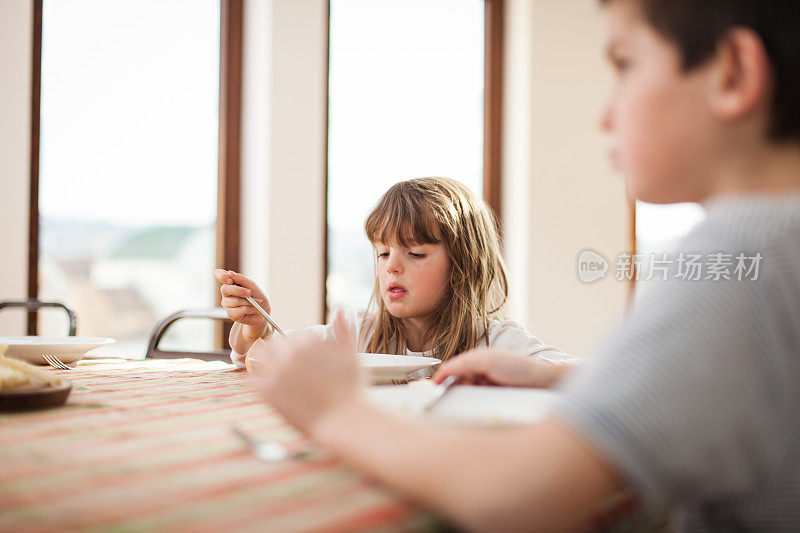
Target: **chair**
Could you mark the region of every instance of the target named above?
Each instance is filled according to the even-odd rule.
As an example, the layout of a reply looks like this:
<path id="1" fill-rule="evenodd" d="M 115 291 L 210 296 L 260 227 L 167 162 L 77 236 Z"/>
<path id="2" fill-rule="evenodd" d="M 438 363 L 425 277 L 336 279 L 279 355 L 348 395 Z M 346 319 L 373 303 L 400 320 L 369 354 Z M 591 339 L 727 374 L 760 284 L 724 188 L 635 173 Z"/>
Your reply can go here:
<path id="1" fill-rule="evenodd" d="M 208 352 L 168 351 L 160 350 L 158 346 L 160 341 L 170 326 L 179 320 L 187 318 L 197 319 L 200 318 L 226 321 L 230 320 L 223 308 L 213 308 L 215 309 L 195 310 L 184 310 L 176 312 L 168 316 L 158 323 L 151 334 L 146 355 L 147 358 L 157 358 L 172 359 L 189 357 L 209 361 L 220 360 L 230 362 L 230 350 L 216 350 Z"/>
<path id="2" fill-rule="evenodd" d="M 77 328 L 77 318 L 75 313 L 68 307 L 64 304 L 59 302 L 47 302 L 36 299 L 27 299 L 29 300 L 15 301 L 4 301 L 0 302 L 0 311 L 6 308 L 21 308 L 38 312 L 39 309 L 46 308 L 58 308 L 62 309 L 67 313 L 69 321 L 69 336 L 75 336 Z"/>

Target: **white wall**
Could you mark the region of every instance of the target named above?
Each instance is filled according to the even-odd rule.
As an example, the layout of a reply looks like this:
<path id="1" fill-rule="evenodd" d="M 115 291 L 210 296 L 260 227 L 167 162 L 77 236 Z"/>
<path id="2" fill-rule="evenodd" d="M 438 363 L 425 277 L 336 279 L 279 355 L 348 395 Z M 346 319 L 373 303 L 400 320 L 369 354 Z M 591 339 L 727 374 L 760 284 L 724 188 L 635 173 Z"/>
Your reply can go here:
<path id="1" fill-rule="evenodd" d="M 327 0 L 248 0 L 245 5 L 244 85 L 243 118 L 243 271 L 258 281 L 268 294 L 276 319 L 285 327 L 294 328 L 319 323 L 322 319 L 324 249 L 325 156 L 326 152 L 327 46 Z"/>
<path id="2" fill-rule="evenodd" d="M 504 131 L 504 223 L 513 295 L 510 313 L 543 340 L 576 354 L 590 354 L 607 329 L 622 317 L 628 286 L 613 279 L 613 262 L 617 254 L 625 250 L 628 219 L 623 180 L 612 171 L 606 155 L 608 143 L 599 130 L 599 116 L 610 89 L 610 74 L 603 58 L 601 13 L 596 3 L 583 0 L 507 0 Z M 612 269 L 606 279 L 588 286 L 580 282 L 576 274 L 576 257 L 585 247 L 598 250 L 609 259 Z"/>
<path id="3" fill-rule="evenodd" d="M 0 300 L 11 299 L 24 299 L 27 295 L 27 278 L 30 135 L 30 97 L 32 41 L 32 0 L 0 0 Z M 0 335 L 24 335 L 24 313 L 13 310 L 0 313 Z"/>

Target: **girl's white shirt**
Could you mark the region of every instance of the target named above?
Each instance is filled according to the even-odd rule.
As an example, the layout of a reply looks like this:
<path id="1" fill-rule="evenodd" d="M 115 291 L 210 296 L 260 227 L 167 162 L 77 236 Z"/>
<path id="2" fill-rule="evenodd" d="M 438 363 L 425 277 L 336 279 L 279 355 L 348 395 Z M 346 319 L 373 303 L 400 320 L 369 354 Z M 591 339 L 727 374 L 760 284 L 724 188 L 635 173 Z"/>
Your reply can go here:
<path id="1" fill-rule="evenodd" d="M 541 340 L 529 333 L 514 321 L 506 320 L 488 320 L 488 347 L 515 353 L 521 356 L 543 360 L 558 364 L 579 365 L 587 358 L 569 355 L 556 347 L 544 344 Z M 356 349 L 360 352 L 365 352 L 368 344 L 371 327 L 372 317 L 368 314 L 362 312 L 355 314 L 349 314 L 348 319 L 353 326 L 356 339 Z M 291 330 L 286 332 L 290 335 L 294 332 L 302 331 L 317 335 L 324 341 L 334 341 L 334 333 L 331 324 L 310 326 L 302 330 Z M 231 360 L 238 367 L 244 367 L 246 355 L 231 351 Z M 406 349 L 404 355 L 432 357 L 434 352 L 417 352 Z M 429 370 L 411 374 L 414 378 L 427 377 L 433 374 L 435 368 Z M 484 337 L 483 326 L 479 324 L 479 346 L 484 345 Z M 242 324 L 235 323 L 233 329 L 234 334 L 238 335 Z"/>

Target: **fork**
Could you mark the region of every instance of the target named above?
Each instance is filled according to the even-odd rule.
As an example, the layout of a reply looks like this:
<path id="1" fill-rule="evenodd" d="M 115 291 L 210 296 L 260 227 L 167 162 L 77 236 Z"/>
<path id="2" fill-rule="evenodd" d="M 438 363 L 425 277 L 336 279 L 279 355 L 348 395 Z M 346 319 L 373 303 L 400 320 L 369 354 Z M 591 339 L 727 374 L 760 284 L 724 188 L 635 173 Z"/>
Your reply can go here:
<path id="1" fill-rule="evenodd" d="M 430 396 L 426 401 L 422 408 L 422 413 L 430 413 L 433 408 L 452 387 L 452 386 L 456 384 L 457 378 L 452 375 L 448 377 L 435 387 Z"/>
<path id="2" fill-rule="evenodd" d="M 255 456 L 265 462 L 276 462 L 291 459 L 303 458 L 306 454 L 304 450 L 291 450 L 286 446 L 278 441 L 270 440 L 258 440 L 252 437 L 240 427 L 236 425 L 230 425 L 231 431 L 239 437 L 242 442 L 250 448 Z"/>
<path id="3" fill-rule="evenodd" d="M 42 354 L 43 359 L 52 367 L 57 369 L 66 370 L 70 370 L 74 369 L 74 366 L 69 366 L 62 361 L 55 355 Z"/>

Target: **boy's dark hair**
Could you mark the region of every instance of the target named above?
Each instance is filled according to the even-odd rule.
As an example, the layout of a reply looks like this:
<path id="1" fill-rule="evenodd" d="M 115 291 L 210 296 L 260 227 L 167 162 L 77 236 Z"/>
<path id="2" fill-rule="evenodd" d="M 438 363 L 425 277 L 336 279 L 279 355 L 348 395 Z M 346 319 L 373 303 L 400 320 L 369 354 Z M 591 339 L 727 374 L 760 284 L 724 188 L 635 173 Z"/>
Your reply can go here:
<path id="1" fill-rule="evenodd" d="M 684 71 L 688 71 L 700 65 L 712 57 L 721 41 L 729 31 L 737 27 L 745 27 L 754 31 L 763 41 L 771 64 L 775 88 L 771 112 L 770 136 L 774 140 L 800 140 L 800 2 L 796 0 L 635 0 L 641 7 L 645 18 L 654 29 L 677 46 L 680 54 Z M 615 0 L 600 0 L 603 5 Z"/>

